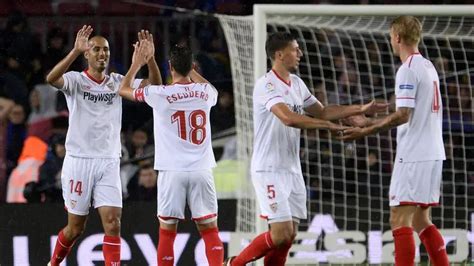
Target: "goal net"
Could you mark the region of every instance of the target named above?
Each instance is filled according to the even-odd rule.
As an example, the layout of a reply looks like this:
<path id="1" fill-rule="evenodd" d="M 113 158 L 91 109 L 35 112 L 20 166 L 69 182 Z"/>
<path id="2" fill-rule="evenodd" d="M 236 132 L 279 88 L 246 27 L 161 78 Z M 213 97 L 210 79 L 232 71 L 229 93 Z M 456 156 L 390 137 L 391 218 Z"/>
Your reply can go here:
<path id="1" fill-rule="evenodd" d="M 249 17 L 218 16 L 225 34 L 231 59 L 235 101 L 239 160 L 249 166 L 253 145 L 252 94 L 255 77 L 263 75 L 270 65 L 265 55 L 264 45 L 267 34 L 278 31 L 291 32 L 297 39 L 303 54 L 297 74 L 302 78 L 315 96 L 325 105 L 360 104 L 376 99 L 394 103 L 394 79 L 401 61 L 391 52 L 389 26 L 395 15 L 411 13 L 419 17 L 423 24 L 423 38 L 419 46 L 421 54 L 433 62 L 438 70 L 444 110 L 443 134 L 447 156 L 443 166 L 443 175 L 441 205 L 432 210 L 433 221 L 443 231 L 451 261 L 472 261 L 472 236 L 470 232 L 474 215 L 474 125 L 473 121 L 474 49 L 474 25 L 473 6 L 383 6 L 273 6 L 264 10 L 264 4 L 261 9 L 254 8 L 254 15 Z M 300 240 L 299 244 L 307 246 L 307 251 L 293 251 L 289 257 L 296 264 L 299 258 L 316 262 L 343 263 L 380 263 L 393 262 L 393 246 L 389 223 L 388 192 L 396 145 L 396 130 L 381 133 L 353 142 L 343 142 L 331 139 L 326 131 L 302 130 L 301 149 L 301 162 L 308 193 L 307 207 L 309 211 L 308 219 L 301 224 L 300 231 L 314 233 L 312 238 Z M 258 211 L 251 182 L 244 182 L 239 192 L 237 224 L 238 232 L 257 232 Z M 338 237 L 336 242 L 341 248 L 334 247 L 327 238 L 329 234 L 348 232 L 348 237 Z M 417 250 L 417 260 L 428 261 L 424 248 Z M 351 242 L 364 249 L 360 253 L 354 248 L 347 248 Z"/>

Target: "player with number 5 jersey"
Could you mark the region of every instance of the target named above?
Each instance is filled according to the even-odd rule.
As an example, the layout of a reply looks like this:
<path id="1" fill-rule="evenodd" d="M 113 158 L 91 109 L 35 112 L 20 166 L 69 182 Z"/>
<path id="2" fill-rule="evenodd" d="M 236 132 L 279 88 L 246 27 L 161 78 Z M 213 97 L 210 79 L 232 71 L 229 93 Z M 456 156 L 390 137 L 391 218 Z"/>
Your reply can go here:
<path id="1" fill-rule="evenodd" d="M 159 171 L 158 181 L 157 210 L 160 224 L 157 254 L 157 265 L 162 266 L 174 266 L 174 252 L 173 247 L 177 232 L 178 221 L 184 219 L 184 210 L 187 203 L 205 244 L 206 256 L 210 266 L 221 266 L 223 259 L 223 246 L 218 234 L 217 221 L 217 200 L 214 182 L 211 169 L 216 165 L 211 143 L 210 110 L 217 102 L 217 90 L 192 68 L 193 63 L 192 54 L 189 48 L 177 46 L 172 47 L 170 53 L 170 67 L 173 84 L 165 86 L 149 86 L 133 90 L 132 82 L 141 66 L 146 62 L 148 42 L 144 41 L 136 44 L 131 66 L 121 85 L 120 94 L 125 98 L 132 100 L 146 103 L 153 108 L 155 148 L 155 169 Z"/>

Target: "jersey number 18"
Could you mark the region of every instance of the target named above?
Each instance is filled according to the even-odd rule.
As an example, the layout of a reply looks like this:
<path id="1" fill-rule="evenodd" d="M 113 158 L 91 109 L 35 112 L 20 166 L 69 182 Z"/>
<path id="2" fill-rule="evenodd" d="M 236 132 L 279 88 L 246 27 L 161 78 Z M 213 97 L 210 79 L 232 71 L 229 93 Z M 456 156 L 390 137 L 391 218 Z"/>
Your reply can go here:
<path id="1" fill-rule="evenodd" d="M 186 141 L 189 141 L 194 144 L 199 145 L 205 140 L 206 136 L 206 114 L 204 110 L 194 110 L 190 112 L 188 117 L 186 117 L 186 112 L 182 110 L 174 112 L 171 118 L 171 123 L 177 123 L 178 129 L 178 134 L 180 138 Z M 188 130 L 187 125 L 189 125 L 189 135 Z"/>

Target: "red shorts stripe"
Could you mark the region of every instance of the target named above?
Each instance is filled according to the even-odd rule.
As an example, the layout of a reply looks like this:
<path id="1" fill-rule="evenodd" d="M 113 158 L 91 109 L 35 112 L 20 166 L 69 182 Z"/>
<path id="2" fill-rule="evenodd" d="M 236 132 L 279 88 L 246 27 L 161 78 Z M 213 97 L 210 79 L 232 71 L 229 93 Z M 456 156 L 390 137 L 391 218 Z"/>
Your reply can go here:
<path id="1" fill-rule="evenodd" d="M 410 202 L 403 201 L 399 203 L 399 206 L 415 206 L 426 207 L 437 206 L 440 204 L 438 203 L 426 203 Z"/>
<path id="2" fill-rule="evenodd" d="M 199 221 L 204 220 L 215 217 L 218 215 L 215 213 L 213 214 L 211 214 L 204 216 L 196 218 L 192 218 L 193 221 Z"/>

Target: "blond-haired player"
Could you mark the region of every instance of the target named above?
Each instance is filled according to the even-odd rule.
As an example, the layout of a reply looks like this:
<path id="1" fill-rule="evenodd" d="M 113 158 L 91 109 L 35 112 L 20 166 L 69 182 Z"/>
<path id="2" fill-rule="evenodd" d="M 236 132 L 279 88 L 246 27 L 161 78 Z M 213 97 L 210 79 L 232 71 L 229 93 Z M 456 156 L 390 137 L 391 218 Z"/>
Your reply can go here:
<path id="1" fill-rule="evenodd" d="M 389 193 L 391 210 L 390 221 L 395 243 L 395 265 L 400 266 L 409 266 L 414 265 L 415 253 L 415 244 L 413 236 L 413 229 L 418 233 L 430 257 L 432 264 L 436 266 L 444 266 L 449 264 L 443 239 L 438 229 L 432 223 L 430 217 L 430 206 L 438 205 L 440 196 L 440 190 L 442 175 L 442 165 L 445 158 L 445 153 L 442 135 L 442 106 L 438 75 L 433 64 L 419 53 L 418 46 L 421 38 L 422 26 L 419 20 L 412 16 L 400 16 L 393 21 L 390 28 L 391 43 L 394 54 L 399 56 L 403 63 L 396 74 L 396 85 L 395 90 L 397 111 L 384 118 L 371 121 L 367 121 L 367 127 L 350 129 L 346 130 L 342 139 L 355 139 L 397 126 L 397 149 L 396 156 Z"/>
<path id="2" fill-rule="evenodd" d="M 122 102 L 118 93 L 120 82 L 124 77 L 116 73 L 105 74 L 109 62 L 110 52 L 107 39 L 101 36 L 95 36 L 89 39 L 93 30 L 91 26 L 83 26 L 77 34 L 74 46 L 70 53 L 53 68 L 47 77 L 47 82 L 57 88 L 65 94 L 69 111 L 69 126 L 65 143 L 66 153 L 61 174 L 61 178 L 64 202 L 68 213 L 68 223 L 59 233 L 53 254 L 50 261 L 50 265 L 59 265 L 64 258 L 68 255 L 75 241 L 84 231 L 91 203 L 98 209 L 104 230 L 103 252 L 106 266 L 120 266 L 120 223 L 122 204 L 122 194 L 119 170 L 121 151 L 120 136 L 122 108 Z M 161 79 L 158 67 L 154 58 L 150 58 L 148 63 L 149 69 L 149 80 L 135 80 L 134 85 L 161 84 Z M 88 68 L 81 72 L 70 71 L 65 73 L 75 59 L 82 55 L 87 59 Z M 139 39 L 152 40 L 152 35 L 146 31 L 142 31 L 138 33 Z M 154 47 L 150 47 L 150 53 L 154 52 Z"/>

